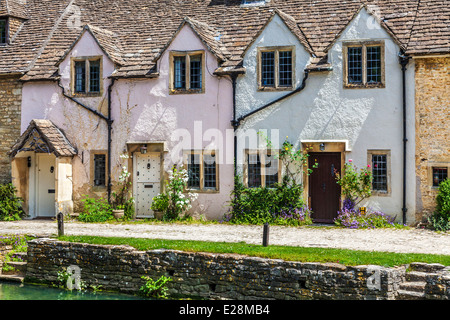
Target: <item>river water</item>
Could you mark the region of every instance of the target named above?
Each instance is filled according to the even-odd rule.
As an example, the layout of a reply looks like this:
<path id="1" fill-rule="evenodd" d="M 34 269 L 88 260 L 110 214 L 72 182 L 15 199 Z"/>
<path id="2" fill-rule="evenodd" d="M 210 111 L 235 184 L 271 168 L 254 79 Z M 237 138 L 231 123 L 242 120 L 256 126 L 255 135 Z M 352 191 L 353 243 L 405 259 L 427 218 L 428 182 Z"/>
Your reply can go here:
<path id="1" fill-rule="evenodd" d="M 137 296 L 121 294 L 98 292 L 79 292 L 75 290 L 71 291 L 37 285 L 22 284 L 6 282 L 0 282 L 0 300 L 143 300 L 144 298 Z"/>

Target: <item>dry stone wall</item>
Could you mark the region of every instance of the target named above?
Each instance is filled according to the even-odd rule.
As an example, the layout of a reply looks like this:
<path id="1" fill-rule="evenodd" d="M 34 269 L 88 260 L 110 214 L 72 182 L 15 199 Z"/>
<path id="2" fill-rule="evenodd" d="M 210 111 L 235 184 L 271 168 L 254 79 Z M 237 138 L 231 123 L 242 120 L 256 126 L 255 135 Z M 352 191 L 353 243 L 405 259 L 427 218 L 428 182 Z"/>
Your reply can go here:
<path id="1" fill-rule="evenodd" d="M 48 239 L 39 239 L 28 242 L 28 264 L 26 282 L 43 283 L 57 282 L 57 273 L 70 266 L 78 266 L 81 271 L 81 280 L 91 287 L 101 285 L 103 289 L 137 294 L 144 281 L 140 277 L 146 275 L 156 280 L 162 275 L 169 276 L 174 280 L 168 283 L 169 293 L 202 297 L 210 299 L 236 299 L 240 300 L 271 299 L 359 299 L 394 299 L 399 286 L 405 279 L 405 268 L 387 268 L 375 266 L 346 266 L 339 264 L 304 263 L 260 258 L 231 254 L 192 253 L 168 250 L 139 251 L 127 246 L 106 246 L 64 242 Z"/>

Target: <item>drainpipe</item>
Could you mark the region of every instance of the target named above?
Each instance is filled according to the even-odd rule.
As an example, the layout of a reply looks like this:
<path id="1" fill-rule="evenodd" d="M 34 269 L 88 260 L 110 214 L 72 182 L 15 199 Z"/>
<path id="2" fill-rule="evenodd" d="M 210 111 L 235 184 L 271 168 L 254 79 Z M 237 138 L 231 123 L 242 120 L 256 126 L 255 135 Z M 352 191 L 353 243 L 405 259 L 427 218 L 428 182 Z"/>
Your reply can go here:
<path id="1" fill-rule="evenodd" d="M 411 57 L 406 56 L 402 53 L 400 53 L 399 58 L 399 62 L 401 66 L 402 72 L 402 93 L 403 115 L 403 195 L 402 202 L 403 224 L 406 224 L 406 214 L 407 210 L 406 205 L 406 156 L 407 158 L 406 152 L 407 140 L 408 142 L 406 131 L 407 126 L 406 115 L 406 72 L 407 68 L 406 67 Z"/>
<path id="2" fill-rule="evenodd" d="M 236 90 L 237 74 L 231 74 L 232 88 L 232 93 L 233 113 L 233 119 L 231 122 L 234 129 L 234 176 L 236 176 L 237 172 L 237 160 L 236 162 L 237 156 L 237 139 L 236 132 L 239 125 L 238 121 L 236 119 Z"/>
<path id="3" fill-rule="evenodd" d="M 305 86 L 307 78 L 308 78 L 309 74 L 309 70 L 305 70 L 303 79 L 301 85 L 294 90 L 283 96 L 272 101 L 267 104 L 252 111 L 242 116 L 238 119 L 234 121 L 234 125 L 235 129 L 237 129 L 242 121 L 248 117 L 263 110 L 270 106 L 283 100 L 303 90 Z"/>
<path id="4" fill-rule="evenodd" d="M 112 88 L 114 84 L 116 79 L 115 78 L 111 78 L 111 82 L 108 87 L 108 117 L 107 121 L 108 129 L 108 152 L 107 150 L 108 156 L 108 182 L 107 189 L 108 201 L 110 204 L 111 200 L 111 190 L 112 186 L 111 175 L 111 167 L 112 169 L 111 160 L 111 156 L 112 134 L 112 127 L 113 121 L 111 116 L 112 104 Z"/>
<path id="5" fill-rule="evenodd" d="M 112 86 L 115 82 L 115 78 L 111 78 L 111 82 L 108 88 L 108 116 L 106 116 L 92 108 L 82 103 L 66 93 L 64 88 L 61 84 L 59 77 L 57 81 L 58 86 L 62 89 L 62 95 L 68 99 L 74 102 L 85 109 L 94 114 L 106 122 L 108 127 L 108 148 L 107 146 L 108 152 L 108 183 L 107 188 L 108 198 L 108 202 L 110 202 L 111 192 L 111 146 L 112 140 L 111 136 L 113 119 L 112 121 L 111 116 L 111 92 Z"/>

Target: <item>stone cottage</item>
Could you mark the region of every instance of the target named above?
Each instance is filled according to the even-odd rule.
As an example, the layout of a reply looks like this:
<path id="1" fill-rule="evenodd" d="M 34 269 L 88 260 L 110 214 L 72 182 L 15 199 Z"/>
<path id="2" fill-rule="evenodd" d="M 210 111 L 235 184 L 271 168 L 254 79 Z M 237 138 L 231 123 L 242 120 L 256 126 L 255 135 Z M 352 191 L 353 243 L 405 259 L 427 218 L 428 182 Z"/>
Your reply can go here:
<path id="1" fill-rule="evenodd" d="M 312 148 L 311 154 L 321 164 L 313 175 L 303 177 L 305 199 L 313 209 L 317 221 L 330 222 L 341 205 L 341 191 L 332 182 L 334 169 L 339 171 L 349 158 L 359 167 L 370 165 L 374 174 L 374 195 L 367 204 L 388 213 L 409 224 L 419 220 L 434 207 L 435 182 L 446 178 L 449 164 L 448 133 L 448 77 L 449 31 L 449 1 L 340 1 L 323 0 L 307 2 L 295 0 L 111 1 L 66 0 L 34 1 L 6 0 L 0 7 L 0 89 L 2 148 L 2 179 L 7 182 L 10 177 L 25 201 L 25 209 L 31 218 L 53 216 L 58 210 L 67 213 L 79 210 L 83 195 L 108 198 L 117 186 L 124 165 L 131 174 L 137 217 L 152 217 L 150 206 L 153 197 L 163 190 L 168 171 L 176 164 L 189 170 L 189 189 L 199 195 L 192 210 L 211 219 L 220 219 L 227 210 L 235 173 L 240 173 L 247 186 L 268 186 L 282 177 L 275 156 L 266 152 L 254 134 L 259 131 L 267 132 L 273 142 L 280 144 L 287 135 L 296 148 Z"/>

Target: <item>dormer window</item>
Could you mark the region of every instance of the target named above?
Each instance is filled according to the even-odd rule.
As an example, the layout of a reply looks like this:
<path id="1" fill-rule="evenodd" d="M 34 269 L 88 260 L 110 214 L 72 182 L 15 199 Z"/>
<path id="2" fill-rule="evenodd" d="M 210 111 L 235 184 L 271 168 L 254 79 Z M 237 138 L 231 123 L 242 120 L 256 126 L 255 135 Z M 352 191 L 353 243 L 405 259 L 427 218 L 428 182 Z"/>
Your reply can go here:
<path id="1" fill-rule="evenodd" d="M 380 41 L 369 41 L 367 42 L 351 42 L 343 44 L 344 72 L 344 88 L 383 88 L 385 84 L 384 65 L 384 43 Z"/>
<path id="2" fill-rule="evenodd" d="M 5 19 L 0 19 L 0 45 L 7 44 L 8 34 L 8 30 L 7 25 L 8 27 L 7 20 Z"/>
<path id="3" fill-rule="evenodd" d="M 204 56 L 204 51 L 182 52 L 174 51 L 170 53 L 170 93 L 174 94 L 191 93 L 204 93 L 204 65 L 205 61 Z"/>
<path id="4" fill-rule="evenodd" d="M 264 48 L 258 48 L 258 90 L 261 91 L 288 90 L 293 90 L 294 80 L 295 60 L 293 47 L 266 47 Z"/>
<path id="5" fill-rule="evenodd" d="M 72 91 L 74 95 L 79 95 L 96 96 L 101 95 L 102 83 L 101 71 L 102 67 L 102 61 L 101 57 L 84 57 L 80 58 L 72 58 Z"/>

